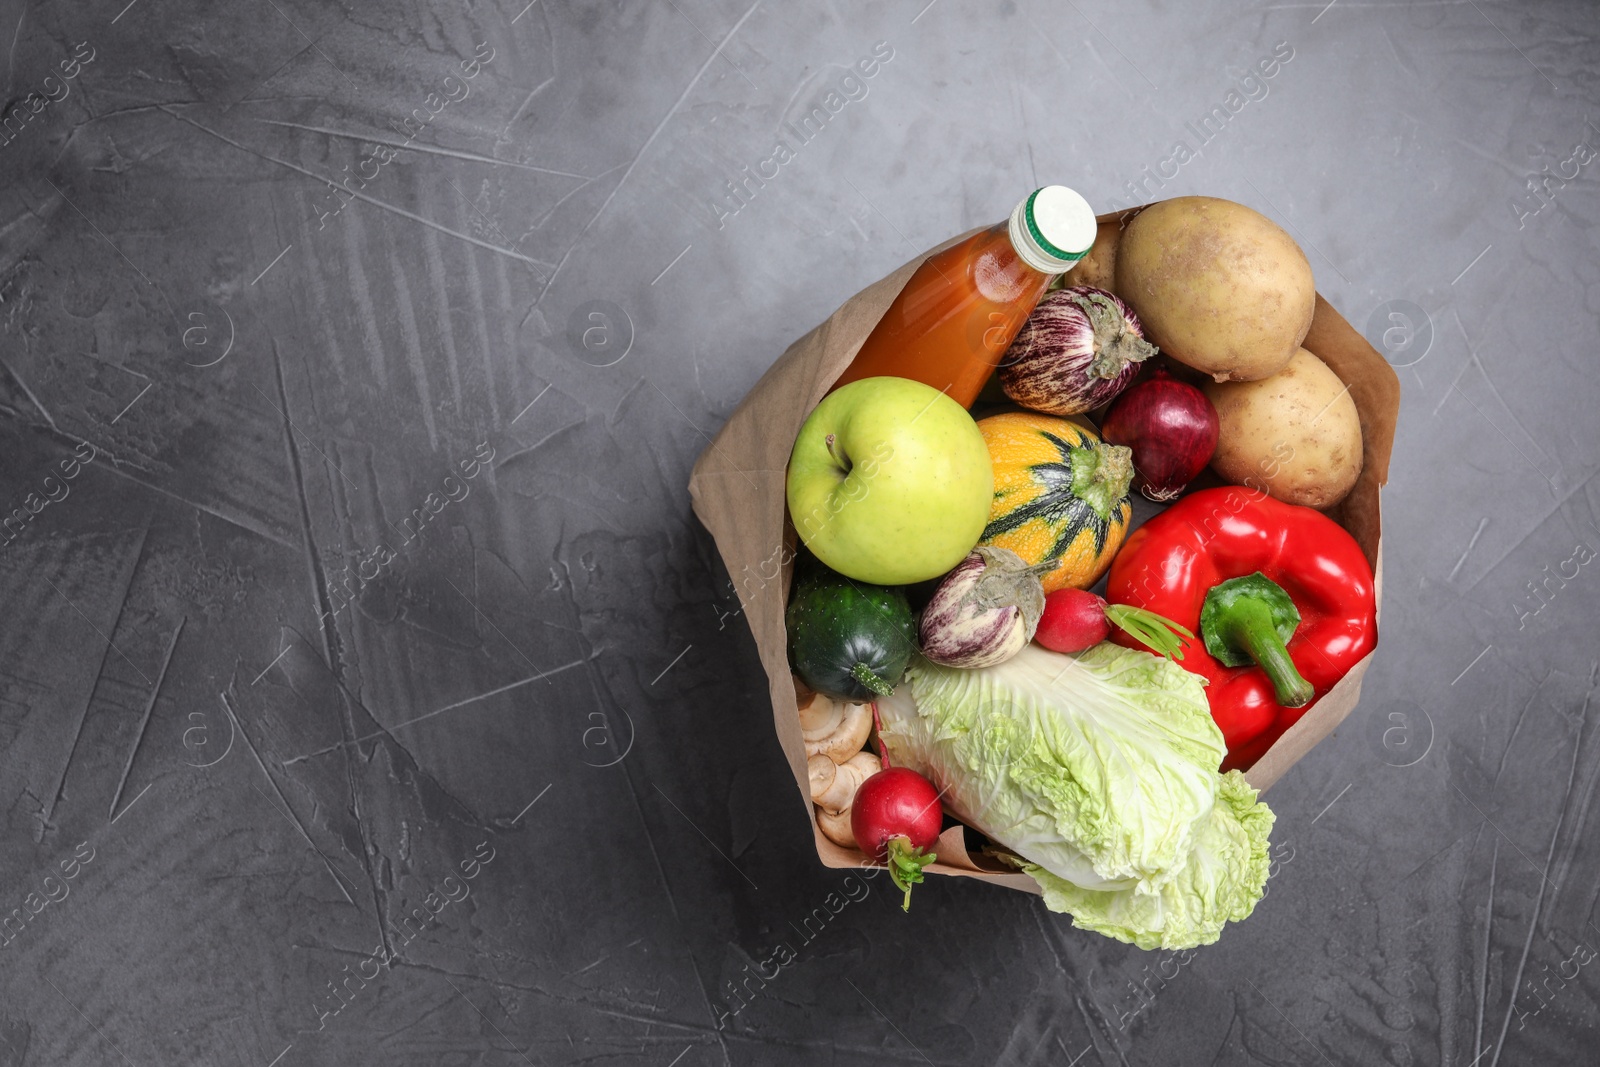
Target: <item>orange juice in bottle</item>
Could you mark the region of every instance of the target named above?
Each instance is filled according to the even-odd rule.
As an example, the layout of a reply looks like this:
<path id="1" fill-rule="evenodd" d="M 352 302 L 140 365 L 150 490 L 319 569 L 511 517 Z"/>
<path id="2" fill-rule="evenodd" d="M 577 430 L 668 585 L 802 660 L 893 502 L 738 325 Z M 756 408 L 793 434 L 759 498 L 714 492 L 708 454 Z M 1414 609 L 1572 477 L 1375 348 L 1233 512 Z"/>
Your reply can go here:
<path id="1" fill-rule="evenodd" d="M 889 375 L 915 379 L 945 392 L 964 407 L 971 406 L 1054 277 L 1066 271 L 1091 248 L 1097 229 L 1094 213 L 1082 196 L 1065 186 L 1048 186 L 1035 191 L 1020 203 L 1008 219 L 931 256 L 916 270 L 833 387 L 870 377 Z"/>

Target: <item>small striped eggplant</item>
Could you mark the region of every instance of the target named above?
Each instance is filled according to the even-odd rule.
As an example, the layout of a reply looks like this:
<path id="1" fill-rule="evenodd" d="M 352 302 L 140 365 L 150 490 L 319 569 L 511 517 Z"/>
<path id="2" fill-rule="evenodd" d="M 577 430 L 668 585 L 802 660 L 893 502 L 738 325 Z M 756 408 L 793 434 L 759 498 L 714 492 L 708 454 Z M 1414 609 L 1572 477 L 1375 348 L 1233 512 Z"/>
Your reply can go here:
<path id="1" fill-rule="evenodd" d="M 923 612 L 919 624 L 919 645 L 925 658 L 942 665 L 961 668 L 988 667 L 1012 658 L 1033 638 L 1046 601 L 1037 567 L 1029 567 L 1019 555 L 1007 549 L 980 545 L 942 580 Z"/>
<path id="2" fill-rule="evenodd" d="M 1156 347 L 1145 341 L 1137 316 L 1129 306 L 1110 292 L 1087 285 L 1049 291 L 1036 307 L 1003 359 L 998 373 L 1003 390 L 1014 402 L 1033 410 L 1059 415 L 1081 414 L 1109 402 L 1131 383 L 1140 362 L 1157 353 Z"/>

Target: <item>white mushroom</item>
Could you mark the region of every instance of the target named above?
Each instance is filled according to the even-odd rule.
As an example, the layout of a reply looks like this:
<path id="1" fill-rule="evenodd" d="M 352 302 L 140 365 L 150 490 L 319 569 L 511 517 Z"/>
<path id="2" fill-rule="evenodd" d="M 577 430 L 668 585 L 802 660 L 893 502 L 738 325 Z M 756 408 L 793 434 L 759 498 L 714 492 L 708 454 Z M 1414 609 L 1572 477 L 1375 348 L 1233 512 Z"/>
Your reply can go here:
<path id="1" fill-rule="evenodd" d="M 808 742 L 818 740 L 832 732 L 836 727 L 842 715 L 842 710 L 834 700 L 819 693 L 812 692 L 798 698 L 798 711 L 803 737 Z"/>
<path id="2" fill-rule="evenodd" d="M 863 780 L 883 768 L 882 759 L 874 752 L 863 750 L 853 755 L 846 761 L 847 765 L 855 766 L 862 771 Z"/>
<path id="3" fill-rule="evenodd" d="M 843 847 L 853 849 L 858 847 L 851 828 L 850 813 L 830 814 L 818 808 L 817 813 L 818 824 L 824 835 L 831 841 Z"/>
<path id="4" fill-rule="evenodd" d="M 813 792 L 813 801 L 826 812 L 837 814 L 847 812 L 861 784 L 879 770 L 881 765 L 879 759 L 870 752 L 858 752 L 845 762 L 837 766 L 836 774 L 821 793 Z"/>
<path id="5" fill-rule="evenodd" d="M 838 766 L 826 756 L 818 754 L 810 757 L 807 764 L 809 777 L 811 799 L 815 802 L 831 787 L 837 776 Z"/>
<path id="6" fill-rule="evenodd" d="M 800 722 L 807 756 L 825 755 L 836 763 L 843 763 L 864 748 L 872 727 L 871 705 L 835 701 L 821 694 L 812 694 L 811 698 L 800 710 Z"/>

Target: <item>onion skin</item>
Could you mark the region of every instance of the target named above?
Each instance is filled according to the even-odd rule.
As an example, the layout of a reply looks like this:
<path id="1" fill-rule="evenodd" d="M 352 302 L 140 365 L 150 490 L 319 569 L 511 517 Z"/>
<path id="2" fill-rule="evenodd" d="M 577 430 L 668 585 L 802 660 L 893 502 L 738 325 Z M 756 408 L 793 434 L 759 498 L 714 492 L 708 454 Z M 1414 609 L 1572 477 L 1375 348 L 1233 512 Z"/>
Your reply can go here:
<path id="1" fill-rule="evenodd" d="M 1075 286 L 1046 293 L 1001 361 L 999 376 L 1005 395 L 1026 408 L 1058 415 L 1080 414 L 1104 405 L 1123 391 L 1137 374 L 1139 363 L 1156 353 L 1156 348 L 1144 340 L 1138 317 L 1128 305 L 1110 292 L 1088 286 Z"/>
<path id="2" fill-rule="evenodd" d="M 1017 554 L 1007 549 L 980 545 L 942 580 L 923 612 L 919 625 L 919 645 L 925 658 L 945 666 L 971 669 L 996 665 L 1016 655 L 1032 638 L 1044 609 L 1045 596 L 1036 568 L 1029 568 Z"/>
<path id="3" fill-rule="evenodd" d="M 1154 375 L 1128 389 L 1118 398 L 1102 422 L 1101 433 L 1104 440 L 1132 448 L 1137 485 L 1144 497 L 1162 503 L 1173 499 L 1210 463 L 1219 439 L 1219 419 L 1216 409 L 1202 391 L 1159 370 Z"/>

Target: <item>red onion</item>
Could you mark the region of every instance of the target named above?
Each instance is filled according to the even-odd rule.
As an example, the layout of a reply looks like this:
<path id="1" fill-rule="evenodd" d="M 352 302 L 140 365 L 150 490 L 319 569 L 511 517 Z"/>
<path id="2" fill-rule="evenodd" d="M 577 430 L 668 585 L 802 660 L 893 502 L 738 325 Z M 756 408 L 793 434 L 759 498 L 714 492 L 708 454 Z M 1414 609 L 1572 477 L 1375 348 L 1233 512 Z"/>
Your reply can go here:
<path id="1" fill-rule="evenodd" d="M 1106 403 L 1130 384 L 1139 363 L 1158 351 L 1146 341 L 1133 309 L 1111 293 L 1085 285 L 1051 291 L 1040 301 L 1002 360 L 998 374 L 1006 396 L 1026 408 L 1059 415 L 1081 414 Z"/>
<path id="2" fill-rule="evenodd" d="M 1106 415 L 1100 431 L 1105 441 L 1131 447 L 1139 490 L 1150 500 L 1161 502 L 1173 499 L 1210 462 L 1219 438 L 1219 420 L 1214 406 L 1199 389 L 1172 377 L 1160 368 L 1150 377 L 1124 392 Z"/>

